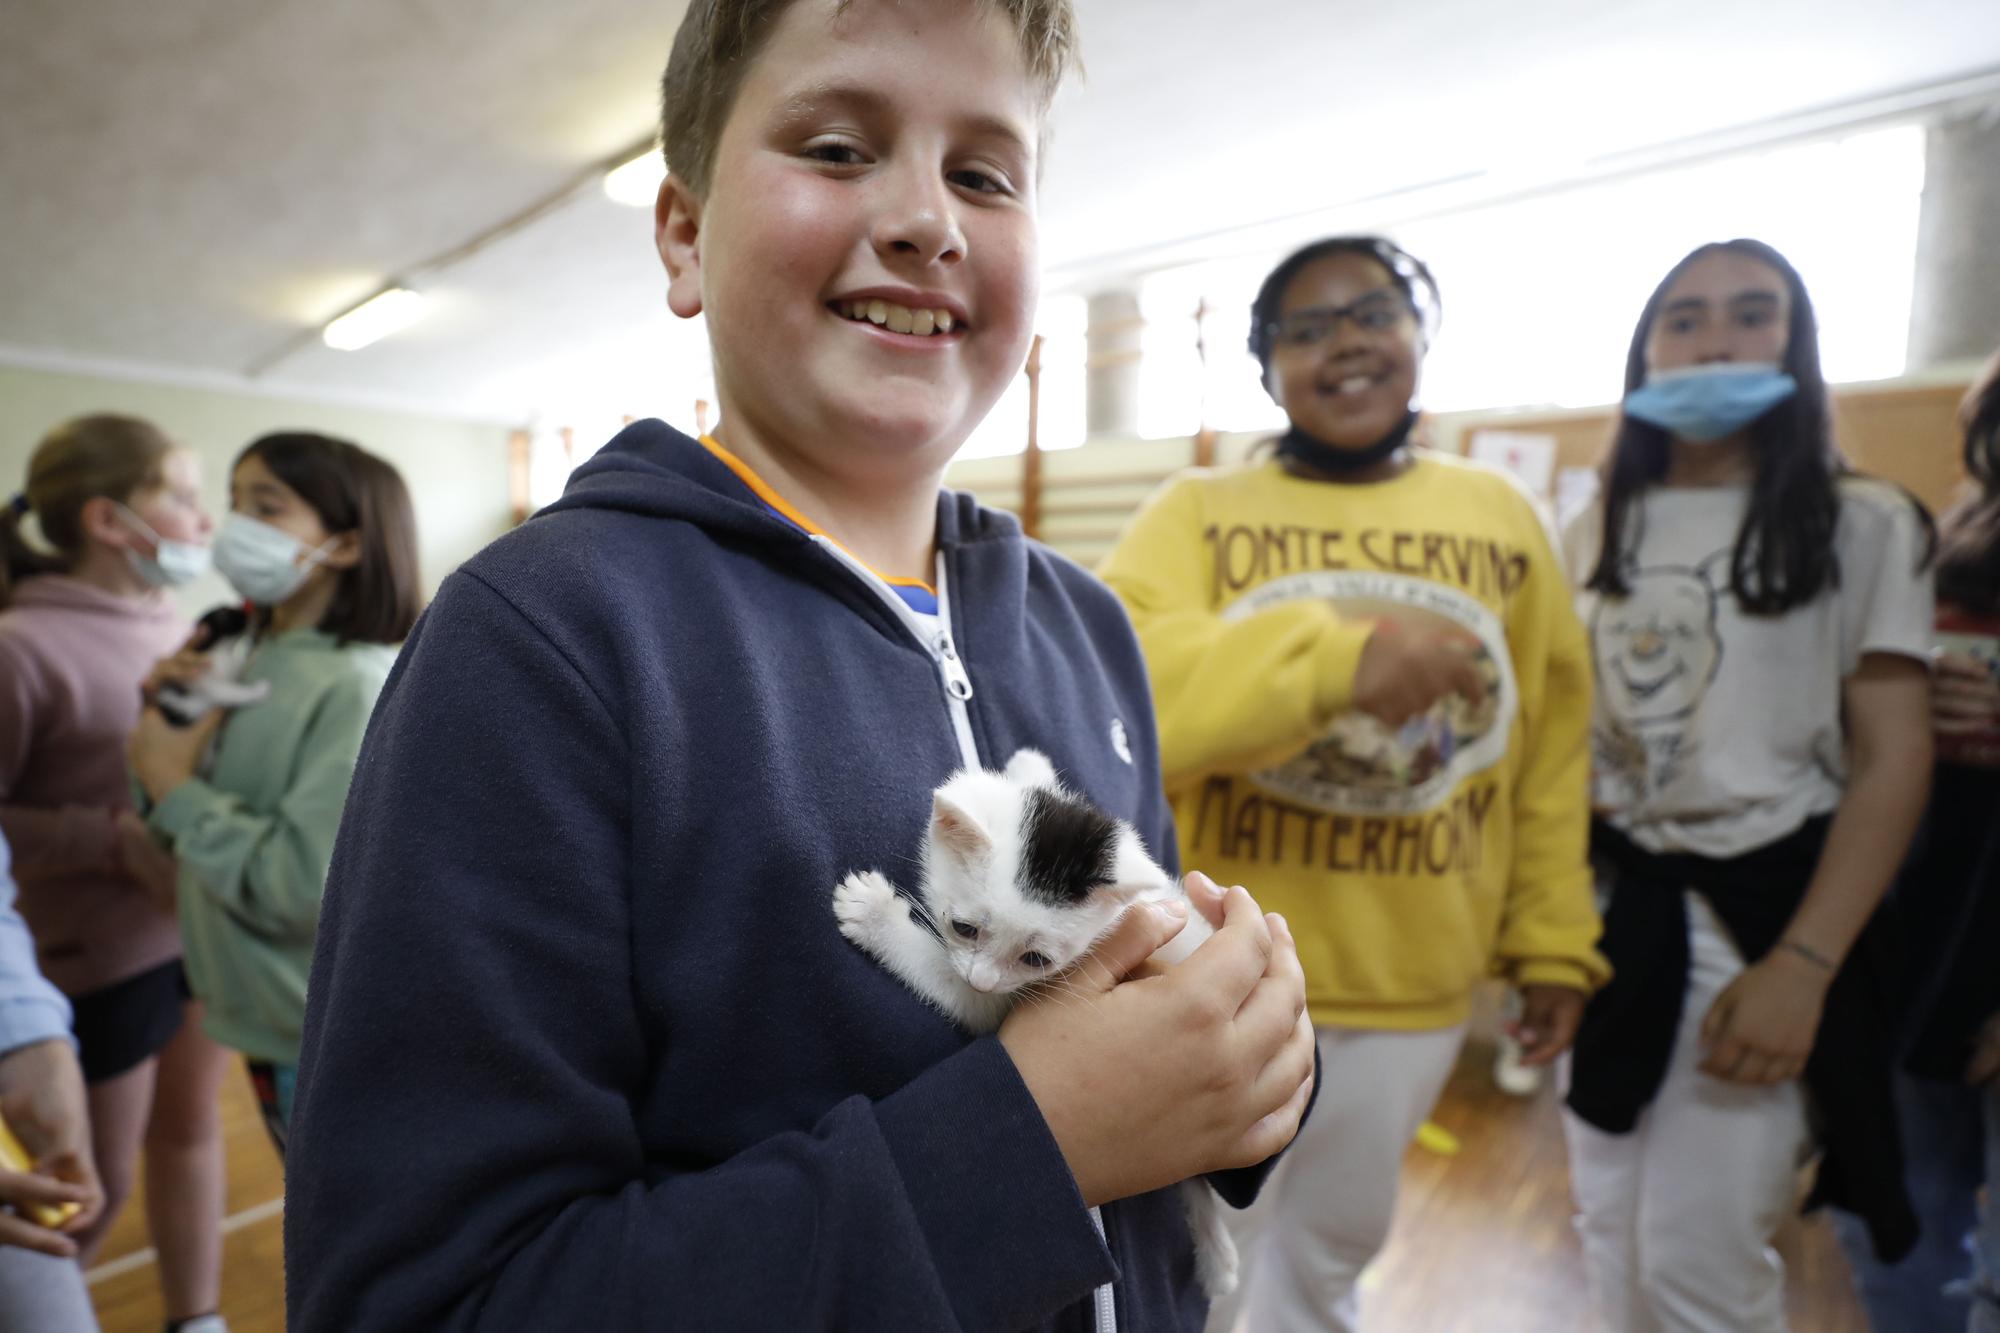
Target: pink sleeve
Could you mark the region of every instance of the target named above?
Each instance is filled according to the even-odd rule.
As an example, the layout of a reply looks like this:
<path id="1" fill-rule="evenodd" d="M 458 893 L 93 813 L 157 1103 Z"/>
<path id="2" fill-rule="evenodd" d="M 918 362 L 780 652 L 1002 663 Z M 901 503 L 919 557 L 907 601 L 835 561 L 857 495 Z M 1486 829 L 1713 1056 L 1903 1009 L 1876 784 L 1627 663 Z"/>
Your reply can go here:
<path id="1" fill-rule="evenodd" d="M 118 856 L 114 812 L 105 807 L 76 805 L 51 808 L 14 803 L 13 794 L 28 763 L 37 713 L 41 705 L 46 682 L 33 661 L 0 637 L 0 830 L 10 847 L 15 873 L 32 875 L 62 872 L 99 872 L 115 867 Z"/>

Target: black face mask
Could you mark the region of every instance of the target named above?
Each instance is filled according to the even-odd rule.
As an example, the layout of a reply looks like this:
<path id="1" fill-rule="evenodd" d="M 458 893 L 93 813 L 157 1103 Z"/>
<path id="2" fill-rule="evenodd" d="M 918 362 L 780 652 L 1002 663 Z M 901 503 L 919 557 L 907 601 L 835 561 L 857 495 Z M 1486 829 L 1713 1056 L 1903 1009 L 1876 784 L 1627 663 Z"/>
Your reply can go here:
<path id="1" fill-rule="evenodd" d="M 1406 444 L 1419 415 L 1411 409 L 1389 433 L 1370 445 L 1354 448 L 1331 445 L 1307 433 L 1295 424 L 1279 438 L 1276 453 L 1282 459 L 1290 459 L 1316 471 L 1336 476 L 1357 473 L 1382 463 Z"/>

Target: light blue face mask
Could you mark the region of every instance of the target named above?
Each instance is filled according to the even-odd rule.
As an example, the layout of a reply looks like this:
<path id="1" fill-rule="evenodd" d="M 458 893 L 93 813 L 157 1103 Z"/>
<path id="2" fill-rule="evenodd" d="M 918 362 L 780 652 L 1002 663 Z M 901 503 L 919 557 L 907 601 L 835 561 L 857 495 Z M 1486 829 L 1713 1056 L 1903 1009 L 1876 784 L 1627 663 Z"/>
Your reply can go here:
<path id="1" fill-rule="evenodd" d="M 155 554 L 149 558 L 127 547 L 125 554 L 133 569 L 151 586 L 165 588 L 184 586 L 206 573 L 210 567 L 211 553 L 207 546 L 161 537 L 151 526 L 125 506 L 114 501 L 120 517 L 134 530 L 155 544 Z"/>
<path id="2" fill-rule="evenodd" d="M 1796 381 L 1774 364 L 1718 363 L 1652 373 L 1641 387 L 1628 393 L 1624 401 L 1624 412 L 1689 442 L 1706 443 L 1727 437 L 1795 395 Z"/>

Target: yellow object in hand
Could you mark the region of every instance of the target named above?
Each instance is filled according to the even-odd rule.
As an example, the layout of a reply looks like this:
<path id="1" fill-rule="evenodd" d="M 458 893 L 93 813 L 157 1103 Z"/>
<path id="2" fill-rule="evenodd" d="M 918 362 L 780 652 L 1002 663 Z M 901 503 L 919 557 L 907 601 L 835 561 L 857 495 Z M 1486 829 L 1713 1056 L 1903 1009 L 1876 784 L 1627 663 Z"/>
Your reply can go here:
<path id="1" fill-rule="evenodd" d="M 0 1168 L 21 1173 L 33 1173 L 34 1161 L 13 1131 L 0 1118 Z M 28 1203 L 20 1205 L 20 1211 L 31 1221 L 50 1230 L 60 1228 L 80 1211 L 80 1205 L 75 1203 L 56 1205 Z"/>
<path id="2" fill-rule="evenodd" d="M 1434 1122 L 1426 1121 L 1419 1127 L 1415 1137 L 1416 1143 L 1428 1151 L 1441 1156 L 1455 1156 L 1461 1151 L 1461 1144 L 1457 1137 Z"/>

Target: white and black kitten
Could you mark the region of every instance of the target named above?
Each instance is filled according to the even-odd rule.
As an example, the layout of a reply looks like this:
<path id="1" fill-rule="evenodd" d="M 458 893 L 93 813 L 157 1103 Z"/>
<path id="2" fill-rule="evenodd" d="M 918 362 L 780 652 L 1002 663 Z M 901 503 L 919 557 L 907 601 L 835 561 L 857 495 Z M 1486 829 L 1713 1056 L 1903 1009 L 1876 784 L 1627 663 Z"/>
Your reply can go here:
<path id="1" fill-rule="evenodd" d="M 1148 856 L 1135 830 L 1062 787 L 1049 760 L 1037 750 L 1022 749 L 1001 773 L 967 768 L 935 791 L 932 816 L 922 847 L 922 881 L 913 904 L 876 870 L 852 873 L 833 890 L 834 911 L 842 934 L 958 1024 L 981 1035 L 997 1030 L 1020 991 L 1055 977 L 1090 950 L 1132 904 L 1184 897 L 1183 888 Z M 1198 1179 L 1180 1187 L 1195 1241 L 1198 1279 L 1213 1299 L 1237 1285 L 1237 1255 L 1214 1190 Z M 1180 962 L 1214 932 L 1200 913 L 1190 911 L 1186 927 L 1152 957 L 1161 962 Z"/>

